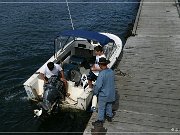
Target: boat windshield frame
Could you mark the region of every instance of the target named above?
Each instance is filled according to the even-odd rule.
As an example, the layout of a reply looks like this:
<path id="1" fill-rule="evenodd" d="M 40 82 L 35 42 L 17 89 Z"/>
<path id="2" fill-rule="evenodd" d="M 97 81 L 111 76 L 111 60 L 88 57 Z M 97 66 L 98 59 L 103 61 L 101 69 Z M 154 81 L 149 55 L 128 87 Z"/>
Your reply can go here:
<path id="1" fill-rule="evenodd" d="M 71 42 L 75 40 L 75 37 L 71 36 L 57 36 L 54 41 L 54 57 L 57 57 L 57 53 L 60 49 L 60 52 L 62 52 L 67 44 L 69 40 L 69 42 Z M 72 38 L 70 41 L 69 39 L 72 37 Z"/>
<path id="2" fill-rule="evenodd" d="M 83 39 L 95 41 L 100 43 L 100 44 L 103 48 L 104 46 L 109 44 L 110 43 L 116 44 L 115 43 L 115 41 L 107 36 L 101 33 L 97 32 L 88 31 L 82 30 L 71 30 L 62 32 L 55 38 L 54 43 L 54 57 L 57 57 L 57 53 L 59 50 L 60 48 L 60 52 L 62 52 L 67 44 L 68 42 L 68 40 L 70 44 L 71 41 L 75 41 L 78 38 L 83 38 Z M 57 47 L 58 44 L 56 43 L 59 43 L 59 46 L 60 46 L 58 50 Z M 64 43 L 64 41 L 63 41 L 66 36 L 67 38 Z M 69 40 L 71 38 L 72 36 L 72 40 Z M 57 40 L 58 38 L 60 40 Z M 55 41 L 59 41 L 57 42 Z"/>

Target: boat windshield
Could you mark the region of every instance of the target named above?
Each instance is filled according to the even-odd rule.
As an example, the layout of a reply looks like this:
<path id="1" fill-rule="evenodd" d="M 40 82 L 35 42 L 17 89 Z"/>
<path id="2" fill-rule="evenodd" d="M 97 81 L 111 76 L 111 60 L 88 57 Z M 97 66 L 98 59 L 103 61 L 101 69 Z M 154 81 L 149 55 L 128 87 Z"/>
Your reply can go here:
<path id="1" fill-rule="evenodd" d="M 109 43 L 103 47 L 104 51 L 105 54 L 107 59 L 109 59 L 117 48 L 117 45 L 114 43 Z"/>
<path id="2" fill-rule="evenodd" d="M 72 37 L 57 37 L 55 40 L 55 49 L 57 50 L 61 50 L 62 52 L 63 48 L 65 48 L 66 45 L 73 40 L 75 39 Z"/>

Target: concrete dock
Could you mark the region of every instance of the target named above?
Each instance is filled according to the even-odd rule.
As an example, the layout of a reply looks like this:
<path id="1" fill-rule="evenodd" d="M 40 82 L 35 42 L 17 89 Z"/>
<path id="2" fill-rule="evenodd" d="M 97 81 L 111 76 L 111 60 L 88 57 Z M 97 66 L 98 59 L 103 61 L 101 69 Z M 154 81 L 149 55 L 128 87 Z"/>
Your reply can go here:
<path id="1" fill-rule="evenodd" d="M 115 115 L 112 122 L 105 122 L 102 128 L 92 126 L 92 122 L 96 120 L 97 113 L 93 113 L 83 134 L 130 134 L 143 135 L 151 134 L 155 135 L 160 134 L 174 134 L 180 135 L 180 24 L 179 11 L 176 0 L 142 0 L 140 6 L 133 31 L 134 36 L 129 37 L 125 45 L 123 52 L 123 57 L 115 70 L 116 76 L 116 88 L 117 92 L 116 95 L 117 99 L 113 107 Z"/>

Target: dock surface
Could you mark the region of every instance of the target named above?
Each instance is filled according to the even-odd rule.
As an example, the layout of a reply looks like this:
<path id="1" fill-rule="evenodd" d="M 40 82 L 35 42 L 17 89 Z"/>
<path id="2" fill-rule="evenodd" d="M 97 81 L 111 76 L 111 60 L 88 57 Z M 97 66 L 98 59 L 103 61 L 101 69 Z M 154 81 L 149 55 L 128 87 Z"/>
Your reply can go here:
<path id="1" fill-rule="evenodd" d="M 155 135 L 165 133 L 167 134 L 180 135 L 180 21 L 178 9 L 175 0 L 143 0 L 140 6 L 139 15 L 136 20 L 133 31 L 135 36 L 129 37 L 124 47 L 122 59 L 115 70 L 116 76 L 116 86 L 117 94 L 116 92 L 117 99 L 113 108 L 115 113 L 112 123 L 105 121 L 103 128 L 94 127 L 92 124 L 96 119 L 97 113 L 93 113 L 91 118 L 83 134 L 95 134 L 99 132 L 103 134 L 130 134 L 143 135 L 151 134 Z"/>

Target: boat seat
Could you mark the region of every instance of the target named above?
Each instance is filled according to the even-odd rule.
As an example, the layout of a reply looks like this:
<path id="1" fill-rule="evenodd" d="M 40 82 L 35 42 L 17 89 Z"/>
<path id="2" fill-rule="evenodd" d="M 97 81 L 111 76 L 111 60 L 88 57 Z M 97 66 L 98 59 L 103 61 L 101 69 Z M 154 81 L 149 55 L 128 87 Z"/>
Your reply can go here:
<path id="1" fill-rule="evenodd" d="M 70 81 L 75 82 L 75 86 L 79 86 L 80 82 L 81 82 L 81 78 L 82 74 L 80 73 L 81 72 L 73 69 L 72 69 L 69 74 L 70 80 Z"/>
<path id="2" fill-rule="evenodd" d="M 69 75 L 71 70 L 75 70 L 79 71 L 79 69 L 77 65 L 75 64 L 70 63 L 66 63 L 64 64 L 63 65 L 63 69 L 65 78 L 68 80 L 70 80 L 70 76 Z"/>
<path id="3" fill-rule="evenodd" d="M 72 55 L 69 60 L 69 63 L 80 65 L 84 64 L 86 61 L 86 59 L 84 57 L 75 55 Z"/>
<path id="4" fill-rule="evenodd" d="M 81 78 L 82 74 L 81 76 L 80 70 L 78 66 L 78 65 L 70 63 L 67 63 L 63 65 L 64 75 L 66 79 L 66 80 L 70 81 L 75 82 L 75 85 L 78 86 L 80 82 Z"/>

